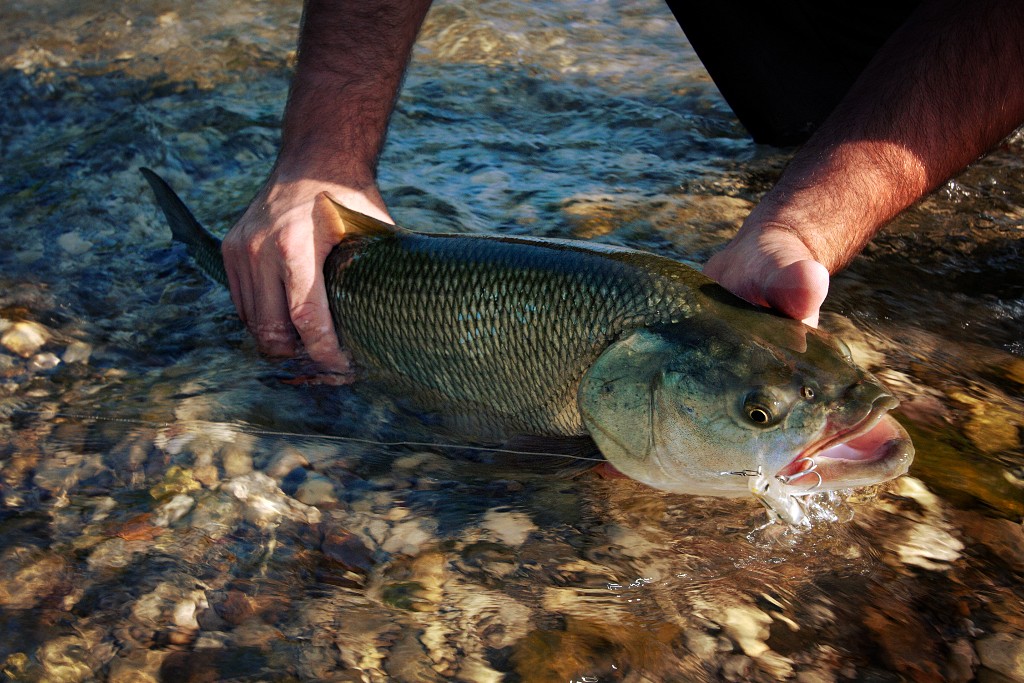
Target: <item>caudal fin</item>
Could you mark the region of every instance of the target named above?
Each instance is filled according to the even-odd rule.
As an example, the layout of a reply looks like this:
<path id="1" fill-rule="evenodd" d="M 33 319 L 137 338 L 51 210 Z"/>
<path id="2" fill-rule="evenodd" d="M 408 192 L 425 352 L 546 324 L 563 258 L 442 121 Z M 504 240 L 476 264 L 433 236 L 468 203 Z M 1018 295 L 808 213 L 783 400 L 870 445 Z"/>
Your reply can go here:
<path id="1" fill-rule="evenodd" d="M 141 172 L 154 192 L 158 204 L 163 211 L 168 221 L 174 238 L 186 245 L 189 253 L 203 271 L 212 278 L 223 285 L 228 287 L 228 281 L 220 250 L 220 241 L 204 229 L 166 181 L 148 168 L 139 168 Z"/>

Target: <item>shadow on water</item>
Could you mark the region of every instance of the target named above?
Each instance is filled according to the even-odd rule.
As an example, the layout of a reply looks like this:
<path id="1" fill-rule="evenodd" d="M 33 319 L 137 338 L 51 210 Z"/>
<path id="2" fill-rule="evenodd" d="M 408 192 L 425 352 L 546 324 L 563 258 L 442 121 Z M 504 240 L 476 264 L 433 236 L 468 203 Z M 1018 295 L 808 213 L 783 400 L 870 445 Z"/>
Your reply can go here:
<path id="1" fill-rule="evenodd" d="M 587 473 L 558 476 L 445 448 L 376 446 L 316 436 L 353 436 L 382 441 L 436 441 L 438 432 L 383 397 L 357 388 L 295 385 L 308 367 L 261 358 L 232 313 L 229 296 L 200 276 L 170 239 L 136 168 L 146 164 L 166 174 L 206 223 L 221 230 L 238 215 L 273 162 L 287 81 L 286 60 L 269 57 L 283 40 L 230 50 L 239 29 L 222 28 L 213 52 L 251 64 L 239 80 L 198 68 L 192 79 L 176 79 L 169 65 L 190 63 L 187 51 L 164 61 L 96 65 L 0 71 L 2 178 L 0 209 L 0 466 L 0 666 L 14 680 L 130 680 L 753 680 L 951 680 L 1014 675 L 1000 654 L 1024 649 L 1024 534 L 1023 392 L 1021 256 L 1024 187 L 1020 136 L 890 226 L 833 286 L 828 325 L 901 396 L 900 417 L 918 445 L 911 476 L 879 488 L 816 498 L 812 529 L 764 527 L 764 513 L 754 502 L 674 496 Z M 396 114 L 381 166 L 383 191 L 400 222 L 425 230 L 500 231 L 609 241 L 701 261 L 726 241 L 786 161 L 786 153 L 753 147 L 744 137 L 664 15 L 598 3 L 590 13 L 542 6 L 534 33 L 517 13 L 444 4 L 428 27 Z M 294 17 L 294 10 L 267 4 L 268 14 L 202 20 L 254 27 L 252 41 L 271 40 L 274 18 Z M 611 41 L 602 22 L 623 22 L 640 37 Z M 141 26 L 176 25 L 156 4 Z M 39 43 L 60 57 L 58 33 Z M 122 31 L 111 18 L 87 31 Z M 566 47 L 565 23 L 581 44 Z"/>

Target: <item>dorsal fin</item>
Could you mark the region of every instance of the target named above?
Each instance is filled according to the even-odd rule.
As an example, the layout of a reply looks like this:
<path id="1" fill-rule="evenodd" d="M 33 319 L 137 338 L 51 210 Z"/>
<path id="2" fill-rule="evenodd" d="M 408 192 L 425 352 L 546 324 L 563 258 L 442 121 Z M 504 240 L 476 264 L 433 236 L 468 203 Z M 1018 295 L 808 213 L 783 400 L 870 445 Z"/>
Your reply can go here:
<path id="1" fill-rule="evenodd" d="M 339 203 L 326 192 L 321 192 L 315 199 L 313 211 L 313 220 L 317 230 L 326 232 L 335 241 L 343 237 L 359 236 L 364 237 L 383 237 L 395 235 L 400 231 L 398 227 L 348 208 Z"/>

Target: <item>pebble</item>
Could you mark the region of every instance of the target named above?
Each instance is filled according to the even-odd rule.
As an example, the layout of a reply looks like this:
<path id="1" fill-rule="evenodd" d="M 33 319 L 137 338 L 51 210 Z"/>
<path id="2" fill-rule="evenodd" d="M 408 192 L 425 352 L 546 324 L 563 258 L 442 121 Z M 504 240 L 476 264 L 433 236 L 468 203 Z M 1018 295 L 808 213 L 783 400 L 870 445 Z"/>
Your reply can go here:
<path id="1" fill-rule="evenodd" d="M 521 546 L 532 532 L 538 529 L 527 514 L 517 511 L 501 511 L 491 508 L 485 514 L 481 526 L 486 530 L 499 542 L 512 547 Z"/>
<path id="2" fill-rule="evenodd" d="M 721 623 L 725 631 L 740 647 L 748 655 L 755 658 L 770 650 L 765 642 L 769 635 L 769 627 L 772 622 L 772 618 L 761 610 L 753 607 L 737 605 L 725 608 L 721 617 Z"/>
<path id="3" fill-rule="evenodd" d="M 66 636 L 54 638 L 40 646 L 36 655 L 42 666 L 44 674 L 44 680 L 65 683 L 74 683 L 94 679 L 93 669 L 88 660 L 94 657 L 99 653 L 93 651 L 92 645 L 80 636 Z"/>
<path id="4" fill-rule="evenodd" d="M 320 521 L 320 513 L 317 508 L 305 505 L 283 493 L 275 481 L 262 472 L 253 472 L 247 475 L 234 478 L 223 485 L 222 490 L 242 502 L 245 506 L 243 514 L 247 520 L 260 526 L 279 523 L 283 518 L 315 525 Z"/>
<path id="5" fill-rule="evenodd" d="M 39 351 L 49 338 L 49 332 L 42 326 L 36 323 L 28 321 L 20 321 L 12 324 L 0 338 L 0 343 L 10 351 L 25 358 L 29 358 Z"/>
<path id="6" fill-rule="evenodd" d="M 312 471 L 295 492 L 295 498 L 303 504 L 314 506 L 334 504 L 339 502 L 333 481 L 321 474 Z"/>
<path id="7" fill-rule="evenodd" d="M 28 365 L 30 371 L 34 372 L 47 371 L 56 368 L 62 361 L 54 354 L 50 352 L 37 353 L 32 357 Z"/>
<path id="8" fill-rule="evenodd" d="M 93 243 L 83 239 L 79 233 L 73 231 L 61 235 L 57 240 L 57 242 L 61 249 L 72 256 L 77 256 L 85 253 L 93 247 Z"/>
<path id="9" fill-rule="evenodd" d="M 151 522 L 157 526 L 167 527 L 184 517 L 195 506 L 195 501 L 191 496 L 183 494 L 178 494 L 157 508 Z"/>
<path id="10" fill-rule="evenodd" d="M 391 553 L 403 554 L 412 556 L 418 554 L 422 546 L 432 539 L 433 535 L 429 529 L 425 528 L 425 520 L 413 519 L 395 525 L 382 545 L 382 549 L 386 552 Z"/>
<path id="11" fill-rule="evenodd" d="M 297 468 L 306 468 L 309 464 L 308 460 L 302 452 L 292 448 L 284 448 L 272 458 L 263 470 L 268 475 L 279 481 L 281 481 Z"/>
<path id="12" fill-rule="evenodd" d="M 964 547 L 963 543 L 946 531 L 924 523 L 913 523 L 905 533 L 905 538 L 901 541 L 895 541 L 897 553 L 900 561 L 904 564 L 915 566 L 928 570 L 941 571 L 948 569 L 950 564 L 958 559 Z"/>
<path id="13" fill-rule="evenodd" d="M 66 561 L 57 555 L 40 551 L 13 547 L 5 552 L 0 563 L 0 606 L 10 609 L 31 609 L 59 587 L 67 571 Z"/>
<path id="14" fill-rule="evenodd" d="M 235 443 L 229 443 L 223 447 L 221 452 L 222 464 L 225 476 L 228 478 L 243 476 L 253 471 L 253 458 L 249 451 Z"/>
<path id="15" fill-rule="evenodd" d="M 1007 633 L 998 633 L 978 641 L 976 645 L 979 658 L 982 666 L 997 672 L 1015 681 L 1024 681 L 1024 638 Z"/>
<path id="16" fill-rule="evenodd" d="M 167 655 L 168 651 L 147 650 L 139 651 L 130 651 L 127 656 L 115 658 L 109 665 L 108 674 L 108 683 L 157 683 L 161 682 L 160 666 Z"/>
<path id="17" fill-rule="evenodd" d="M 61 360 L 66 363 L 87 363 L 91 356 L 92 350 L 92 346 L 84 342 L 78 341 L 73 341 L 66 347 L 64 352 L 61 357 Z"/>

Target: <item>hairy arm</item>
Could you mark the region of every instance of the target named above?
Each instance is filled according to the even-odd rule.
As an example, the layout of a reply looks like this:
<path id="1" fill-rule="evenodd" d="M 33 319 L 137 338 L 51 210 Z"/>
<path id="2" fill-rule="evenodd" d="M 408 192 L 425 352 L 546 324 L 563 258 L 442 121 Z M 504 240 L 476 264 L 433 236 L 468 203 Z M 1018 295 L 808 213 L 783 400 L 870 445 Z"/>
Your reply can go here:
<path id="1" fill-rule="evenodd" d="M 225 239 L 222 248 L 233 301 L 239 314 L 263 351 L 275 355 L 291 355 L 301 342 L 311 358 L 339 372 L 348 369 L 348 356 L 340 349 L 329 313 L 322 266 L 335 242 L 330 235 L 316 233 L 311 216 L 315 196 L 325 190 L 352 209 L 392 222 L 376 184 L 376 163 L 385 139 L 388 123 L 417 34 L 430 5 L 430 0 L 383 0 L 371 3 L 354 0 L 307 0 L 304 9 L 298 49 L 298 61 L 284 115 L 281 148 L 269 179 Z"/>
<path id="2" fill-rule="evenodd" d="M 814 324 L 828 288 L 828 275 L 844 268 L 884 224 L 994 146 L 1024 121 L 1024 4 L 1016 0 L 988 0 L 972 3 L 949 0 L 926 1 L 880 50 L 842 102 L 792 160 L 774 188 L 766 194 L 727 247 L 708 262 L 705 272 L 742 297 Z"/>

